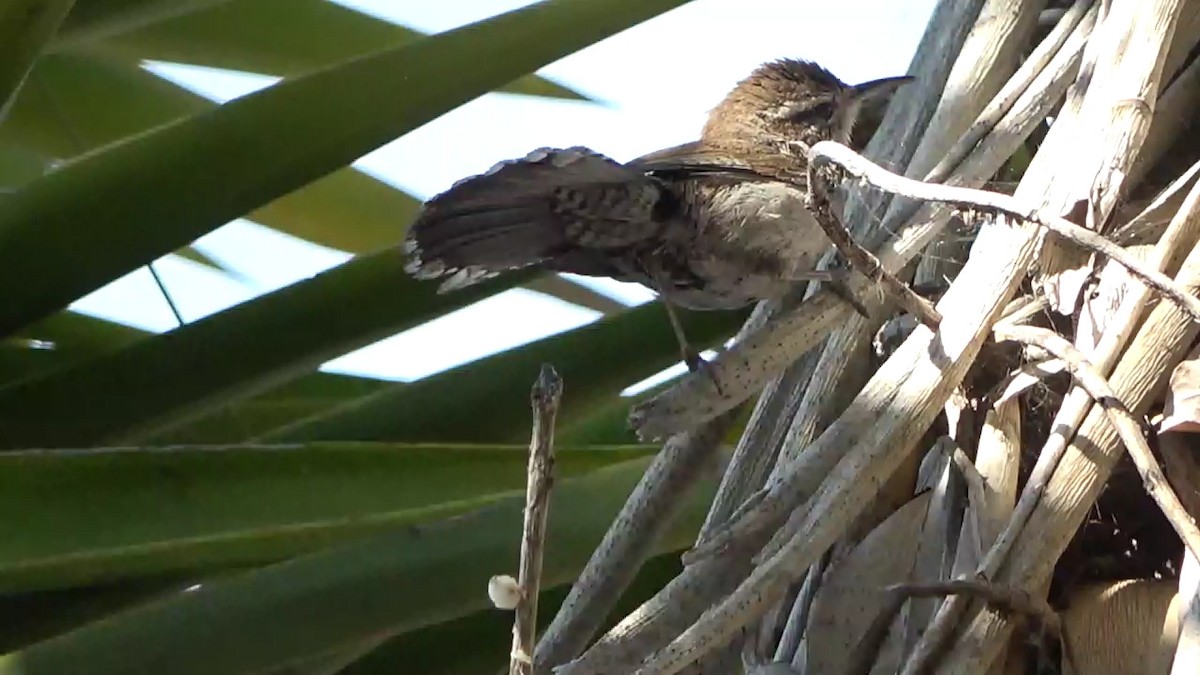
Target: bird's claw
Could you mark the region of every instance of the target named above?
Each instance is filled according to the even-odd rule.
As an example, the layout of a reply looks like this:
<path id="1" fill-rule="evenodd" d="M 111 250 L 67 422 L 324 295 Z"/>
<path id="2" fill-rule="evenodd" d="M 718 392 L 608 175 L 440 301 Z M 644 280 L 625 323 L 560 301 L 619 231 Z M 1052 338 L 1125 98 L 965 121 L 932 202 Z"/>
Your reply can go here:
<path id="1" fill-rule="evenodd" d="M 846 302 L 859 314 L 865 318 L 870 319 L 871 315 L 866 307 L 852 292 L 844 276 L 836 276 L 828 282 L 828 287 L 831 292 Z"/>
<path id="2" fill-rule="evenodd" d="M 694 350 L 688 349 L 684 355 L 684 362 L 691 373 L 704 375 L 712 382 L 718 394 L 723 396 L 723 392 L 721 384 L 712 365 Z"/>

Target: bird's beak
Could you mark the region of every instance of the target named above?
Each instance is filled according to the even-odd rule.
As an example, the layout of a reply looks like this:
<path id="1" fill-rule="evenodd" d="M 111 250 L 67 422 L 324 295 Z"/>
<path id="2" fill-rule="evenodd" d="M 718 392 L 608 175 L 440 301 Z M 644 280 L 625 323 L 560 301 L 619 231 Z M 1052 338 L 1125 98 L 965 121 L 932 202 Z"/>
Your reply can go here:
<path id="1" fill-rule="evenodd" d="M 893 94 L 902 86 L 914 80 L 910 75 L 879 79 L 847 88 L 842 111 L 843 116 L 841 124 L 845 138 L 841 142 L 855 142 L 856 130 L 859 136 L 866 135 L 857 140 L 859 145 L 864 145 L 880 124 Z"/>
<path id="2" fill-rule="evenodd" d="M 852 97 L 862 102 L 885 102 L 902 86 L 914 80 L 913 76 L 899 76 L 880 79 L 864 83 L 851 87 Z"/>

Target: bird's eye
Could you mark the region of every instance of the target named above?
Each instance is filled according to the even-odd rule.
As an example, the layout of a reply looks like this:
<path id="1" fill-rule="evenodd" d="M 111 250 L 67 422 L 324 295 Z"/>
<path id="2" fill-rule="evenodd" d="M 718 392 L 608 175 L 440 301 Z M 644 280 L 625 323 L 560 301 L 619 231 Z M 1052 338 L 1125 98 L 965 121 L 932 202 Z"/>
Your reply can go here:
<path id="1" fill-rule="evenodd" d="M 808 112 L 809 116 L 827 119 L 832 119 L 835 111 L 835 107 L 832 101 L 824 101 L 813 106 Z"/>

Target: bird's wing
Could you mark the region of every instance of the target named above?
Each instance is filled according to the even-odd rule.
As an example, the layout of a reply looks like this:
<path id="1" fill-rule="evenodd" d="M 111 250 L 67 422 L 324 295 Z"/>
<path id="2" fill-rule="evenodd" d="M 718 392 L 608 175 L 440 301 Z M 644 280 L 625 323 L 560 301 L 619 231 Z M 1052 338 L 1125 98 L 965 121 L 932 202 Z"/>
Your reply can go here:
<path id="1" fill-rule="evenodd" d="M 747 155 L 744 148 L 715 147 L 701 142 L 691 142 L 654 152 L 634 160 L 627 165 L 631 168 L 636 168 L 650 175 L 668 180 L 677 181 L 699 178 L 721 178 L 740 181 L 760 181 L 773 182 L 784 181 L 803 187 L 807 182 L 803 171 L 797 171 L 795 158 L 787 155 L 764 153 Z"/>
<path id="2" fill-rule="evenodd" d="M 743 179 L 762 179 L 751 170 L 749 164 L 724 148 L 718 148 L 696 141 L 675 146 L 647 154 L 630 162 L 627 166 L 632 169 L 637 169 L 651 175 L 671 178 L 676 180 L 702 176 L 725 176 Z"/>
<path id="3" fill-rule="evenodd" d="M 655 236 L 663 220 L 674 207 L 674 196 L 662 180 L 581 147 L 563 149 L 541 148 L 520 159 L 503 162 L 484 174 L 465 179 L 427 202 L 409 230 L 405 245 L 410 257 L 406 269 L 417 278 L 449 277 L 441 290 L 464 286 L 508 270 L 538 264 L 578 248 L 607 249 L 625 247 Z"/>

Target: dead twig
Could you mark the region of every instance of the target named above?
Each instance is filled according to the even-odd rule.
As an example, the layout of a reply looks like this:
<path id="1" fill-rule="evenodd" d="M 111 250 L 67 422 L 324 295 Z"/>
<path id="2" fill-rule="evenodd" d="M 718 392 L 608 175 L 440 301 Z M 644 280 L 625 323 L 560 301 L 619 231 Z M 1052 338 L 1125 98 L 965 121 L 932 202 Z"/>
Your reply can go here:
<path id="1" fill-rule="evenodd" d="M 919 200 L 944 203 L 964 210 L 998 212 L 1033 223 L 1086 249 L 1117 261 L 1148 286 L 1176 303 L 1195 321 L 1200 321 L 1200 301 L 1165 275 L 1148 267 L 1117 244 L 1094 232 L 1057 216 L 1047 215 L 1013 197 L 984 190 L 926 183 L 897 175 L 873 163 L 847 147 L 831 141 L 823 141 L 807 149 L 809 174 L 829 166 L 836 167 L 847 174 L 888 192 Z"/>
<path id="2" fill-rule="evenodd" d="M 875 255 L 853 240 L 849 232 L 834 213 L 829 196 L 836 190 L 836 183 L 830 180 L 827 172 L 816 172 L 810 164 L 807 179 L 809 188 L 806 206 L 826 235 L 834 244 L 842 255 L 846 257 L 853 267 L 872 280 L 882 284 L 904 310 L 932 329 L 936 329 L 941 321 L 941 316 L 931 303 L 917 294 L 907 285 L 886 269 Z"/>
<path id="3" fill-rule="evenodd" d="M 958 579 L 922 584 L 902 584 L 887 589 L 906 598 L 923 597 L 944 597 L 960 595 L 978 598 L 997 611 L 1027 618 L 1062 643 L 1068 662 L 1072 662 L 1071 653 L 1059 614 L 1043 598 L 1035 596 L 1022 589 L 998 586 L 983 580 L 973 579 Z"/>
<path id="4" fill-rule="evenodd" d="M 925 583 L 909 583 L 893 585 L 887 588 L 888 597 L 885 605 L 858 643 L 855 660 L 847 672 L 853 675 L 867 675 L 874 665 L 874 660 L 888 634 L 889 629 L 905 602 L 913 598 L 939 598 L 959 596 L 978 598 L 997 611 L 1023 616 L 1060 641 L 1068 662 L 1073 662 L 1069 645 L 1059 615 L 1043 598 L 1036 597 L 1021 589 L 996 586 L 982 579 L 957 579 Z"/>
<path id="5" fill-rule="evenodd" d="M 1115 394 L 1105 378 L 1099 374 L 1082 353 L 1064 338 L 1047 329 L 1027 326 L 999 326 L 993 331 L 998 339 L 1038 346 L 1065 362 L 1078 383 L 1103 409 L 1128 451 L 1143 480 L 1143 485 L 1194 556 L 1200 556 L 1200 530 L 1166 479 L 1161 467 L 1149 447 L 1136 420 L 1125 405 Z"/>
<path id="6" fill-rule="evenodd" d="M 554 460 L 553 438 L 555 421 L 562 395 L 563 381 L 551 365 L 544 363 L 532 389 L 533 426 L 530 449 L 519 574 L 519 590 L 513 629 L 513 644 L 509 671 L 510 675 L 532 675 L 538 594 L 540 583 L 545 535 Z"/>

